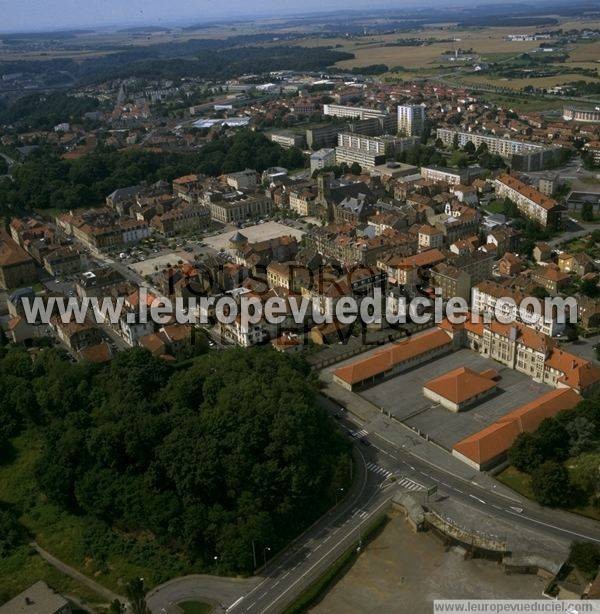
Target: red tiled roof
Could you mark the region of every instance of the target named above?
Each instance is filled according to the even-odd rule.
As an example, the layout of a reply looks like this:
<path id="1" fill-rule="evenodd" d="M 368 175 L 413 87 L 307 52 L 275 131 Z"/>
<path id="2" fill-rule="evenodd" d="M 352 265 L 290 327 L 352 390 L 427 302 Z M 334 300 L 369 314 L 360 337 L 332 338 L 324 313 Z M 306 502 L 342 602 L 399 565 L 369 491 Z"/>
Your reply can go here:
<path id="1" fill-rule="evenodd" d="M 554 416 L 560 411 L 573 408 L 581 401 L 581 397 L 573 390 L 565 388 L 553 390 L 514 410 L 486 428 L 462 440 L 455 444 L 453 450 L 465 457 L 481 465 L 498 457 L 507 451 L 520 433 L 535 431 L 543 419 Z"/>
<path id="2" fill-rule="evenodd" d="M 518 192 L 533 202 L 547 210 L 551 210 L 558 206 L 557 201 L 551 198 L 546 196 L 537 190 L 515 178 L 510 175 L 501 175 L 497 180 L 506 186 Z"/>
<path id="3" fill-rule="evenodd" d="M 409 359 L 450 344 L 451 340 L 447 333 L 437 328 L 391 345 L 376 352 L 370 356 L 341 367 L 334 371 L 335 376 L 351 385 L 358 383 L 387 371 Z"/>
<path id="4" fill-rule="evenodd" d="M 490 374 L 497 375 L 495 371 L 489 370 L 488 372 L 478 373 L 466 367 L 460 367 L 456 369 L 431 380 L 423 384 L 425 388 L 454 403 L 458 404 L 463 403 L 477 396 L 493 389 L 496 385 Z"/>

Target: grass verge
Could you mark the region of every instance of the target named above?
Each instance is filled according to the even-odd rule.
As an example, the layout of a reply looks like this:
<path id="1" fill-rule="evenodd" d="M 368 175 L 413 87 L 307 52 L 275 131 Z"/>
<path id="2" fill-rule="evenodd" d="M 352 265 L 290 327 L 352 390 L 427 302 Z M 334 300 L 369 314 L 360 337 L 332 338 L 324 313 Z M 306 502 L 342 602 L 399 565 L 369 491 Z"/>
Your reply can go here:
<path id="1" fill-rule="evenodd" d="M 531 484 L 531 476 L 511 466 L 510 466 L 494 477 L 499 481 L 516 492 L 529 499 L 535 500 Z M 600 511 L 592 505 L 588 504 L 569 508 L 564 508 L 566 511 L 596 520 L 600 520 Z"/>
<path id="2" fill-rule="evenodd" d="M 284 614 L 300 614 L 321 601 L 325 595 L 345 574 L 352 566 L 360 554 L 357 550 L 358 543 L 353 543 L 323 574 L 300 595 L 289 607 L 284 610 Z M 362 549 L 383 530 L 388 521 L 388 517 L 384 515 L 377 520 L 362 536 Z"/>
<path id="3" fill-rule="evenodd" d="M 191 601 L 187 602 L 183 602 L 176 604 L 181 608 L 185 614 L 208 614 L 214 610 L 213 606 L 207 603 L 198 601 Z"/>

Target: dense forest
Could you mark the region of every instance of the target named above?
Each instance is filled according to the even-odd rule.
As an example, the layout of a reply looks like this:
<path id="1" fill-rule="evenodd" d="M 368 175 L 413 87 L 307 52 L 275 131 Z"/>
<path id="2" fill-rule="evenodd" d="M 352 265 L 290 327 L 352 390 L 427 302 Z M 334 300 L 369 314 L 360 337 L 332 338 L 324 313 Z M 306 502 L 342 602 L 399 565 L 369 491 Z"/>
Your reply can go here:
<path id="1" fill-rule="evenodd" d="M 128 49 L 78 62 L 68 59 L 49 60 L 42 64 L 38 61 L 22 61 L 0 62 L 0 73 L 20 72 L 53 74 L 64 79 L 66 74 L 76 83 L 95 83 L 118 78 L 157 78 L 178 79 L 184 77 L 193 77 L 207 79 L 225 79 L 245 74 L 261 74 L 279 70 L 317 71 L 343 60 L 353 59 L 353 54 L 326 47 L 309 48 L 287 45 L 275 45 L 266 47 L 250 44 L 273 40 L 273 35 L 264 34 L 251 37 L 237 37 L 221 40 L 216 39 L 192 40 L 180 43 L 166 43 Z"/>
<path id="2" fill-rule="evenodd" d="M 91 97 L 77 97 L 68 95 L 64 93 L 53 93 L 47 94 L 33 93 L 19 99 L 7 107 L 0 106 L 0 125 L 17 125 L 22 130 L 50 130 L 60 122 L 81 122 L 85 113 L 95 111 L 99 106 L 98 99 Z"/>
<path id="3" fill-rule="evenodd" d="M 600 509 L 600 400 L 596 398 L 584 400 L 573 409 L 560 412 L 556 417 L 545 419 L 534 433 L 521 433 L 509 451 L 508 457 L 512 466 L 525 474 L 533 495 L 538 502 L 547 506 L 572 508 L 589 506 L 597 511 Z"/>
<path id="4" fill-rule="evenodd" d="M 44 350 L 33 363 L 25 349 L 0 349 L 0 462 L 11 463 L 10 439 L 25 429 L 40 431 L 47 443 L 35 470 L 40 490 L 60 508 L 90 518 L 85 549 L 94 558 L 108 557 L 119 542 L 117 535 L 151 535 L 157 544 L 183 555 L 188 568 L 209 569 L 217 558 L 220 572 L 252 572 L 255 564 L 253 551 L 268 545 L 273 553 L 317 518 L 335 501 L 335 493 L 349 484 L 351 472 L 349 446 L 337 432 L 330 418 L 315 402 L 316 384 L 302 359 L 283 356 L 269 349 L 235 350 L 198 357 L 186 368 L 175 369 L 139 348 L 120 353 L 108 367 L 70 363 L 57 349 Z M 0 555 L 24 534 L 16 521 L 23 510 L 9 511 L 0 505 L 0 525 L 6 528 L 7 536 L 0 540 Z M 170 570 L 157 569 L 157 578 Z"/>
<path id="5" fill-rule="evenodd" d="M 54 150 L 42 148 L 32 153 L 23 164 L 17 165 L 12 171 L 14 181 L 0 179 L 0 215 L 9 208 L 14 210 L 58 208 L 66 210 L 77 207 L 98 205 L 116 188 L 139 184 L 142 180 L 150 183 L 160 180 L 170 181 L 175 177 L 194 172 L 214 176 L 224 173 L 239 171 L 249 167 L 261 171 L 272 166 L 295 168 L 304 166 L 304 158 L 301 152 L 294 148 L 285 150 L 262 134 L 251 131 L 242 131 L 230 138 L 221 138 L 210 142 L 197 154 L 158 153 L 138 150 L 118 151 L 111 149 L 100 149 L 75 160 L 63 160 Z"/>

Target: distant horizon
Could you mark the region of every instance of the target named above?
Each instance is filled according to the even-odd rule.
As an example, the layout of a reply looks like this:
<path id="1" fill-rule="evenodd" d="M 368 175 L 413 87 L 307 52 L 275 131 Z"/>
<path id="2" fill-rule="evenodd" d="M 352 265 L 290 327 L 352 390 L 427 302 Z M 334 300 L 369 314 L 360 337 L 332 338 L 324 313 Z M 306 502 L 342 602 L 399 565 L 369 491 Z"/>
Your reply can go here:
<path id="1" fill-rule="evenodd" d="M 0 34 L 39 34 L 83 30 L 91 32 L 105 30 L 151 27 L 173 28 L 236 22 L 251 19 L 260 20 L 268 18 L 274 19 L 333 14 L 339 12 L 358 13 L 375 10 L 396 11 L 409 8 L 415 9 L 438 6 L 450 9 L 489 4 L 520 6 L 516 2 L 503 3 L 498 0 L 426 0 L 422 1 L 412 0 L 382 0 L 366 7 L 364 0 L 343 0 L 332 0 L 325 9 L 322 3 L 312 0 L 306 0 L 301 11 L 296 3 L 289 2 L 284 6 L 280 0 L 264 0 L 256 11 L 249 11 L 247 5 L 239 0 L 231 0 L 225 8 L 211 0 L 201 3 L 213 6 L 193 7 L 187 0 L 172 0 L 170 4 L 170 16 L 162 15 L 163 6 L 150 1 L 134 0 L 126 5 L 116 0 L 104 0 L 101 6 L 86 7 L 76 0 L 31 0 L 25 7 L 22 0 L 8 0 L 3 12 L 3 24 L 0 28 Z M 543 0 L 528 0 L 525 4 L 559 4 L 558 0 L 547 2 Z M 61 14 L 69 16 L 57 24 L 57 16 Z M 32 15 L 36 15 L 36 21 L 32 21 Z"/>

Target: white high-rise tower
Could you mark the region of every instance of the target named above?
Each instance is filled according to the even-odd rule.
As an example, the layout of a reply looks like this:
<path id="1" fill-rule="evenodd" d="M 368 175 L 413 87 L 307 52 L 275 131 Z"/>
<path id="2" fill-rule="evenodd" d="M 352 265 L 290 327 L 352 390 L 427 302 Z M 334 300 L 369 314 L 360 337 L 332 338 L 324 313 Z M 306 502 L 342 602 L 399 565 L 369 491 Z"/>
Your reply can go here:
<path id="1" fill-rule="evenodd" d="M 423 133 L 425 122 L 426 114 L 424 105 L 402 105 L 398 107 L 398 132 L 407 136 L 419 136 Z"/>

